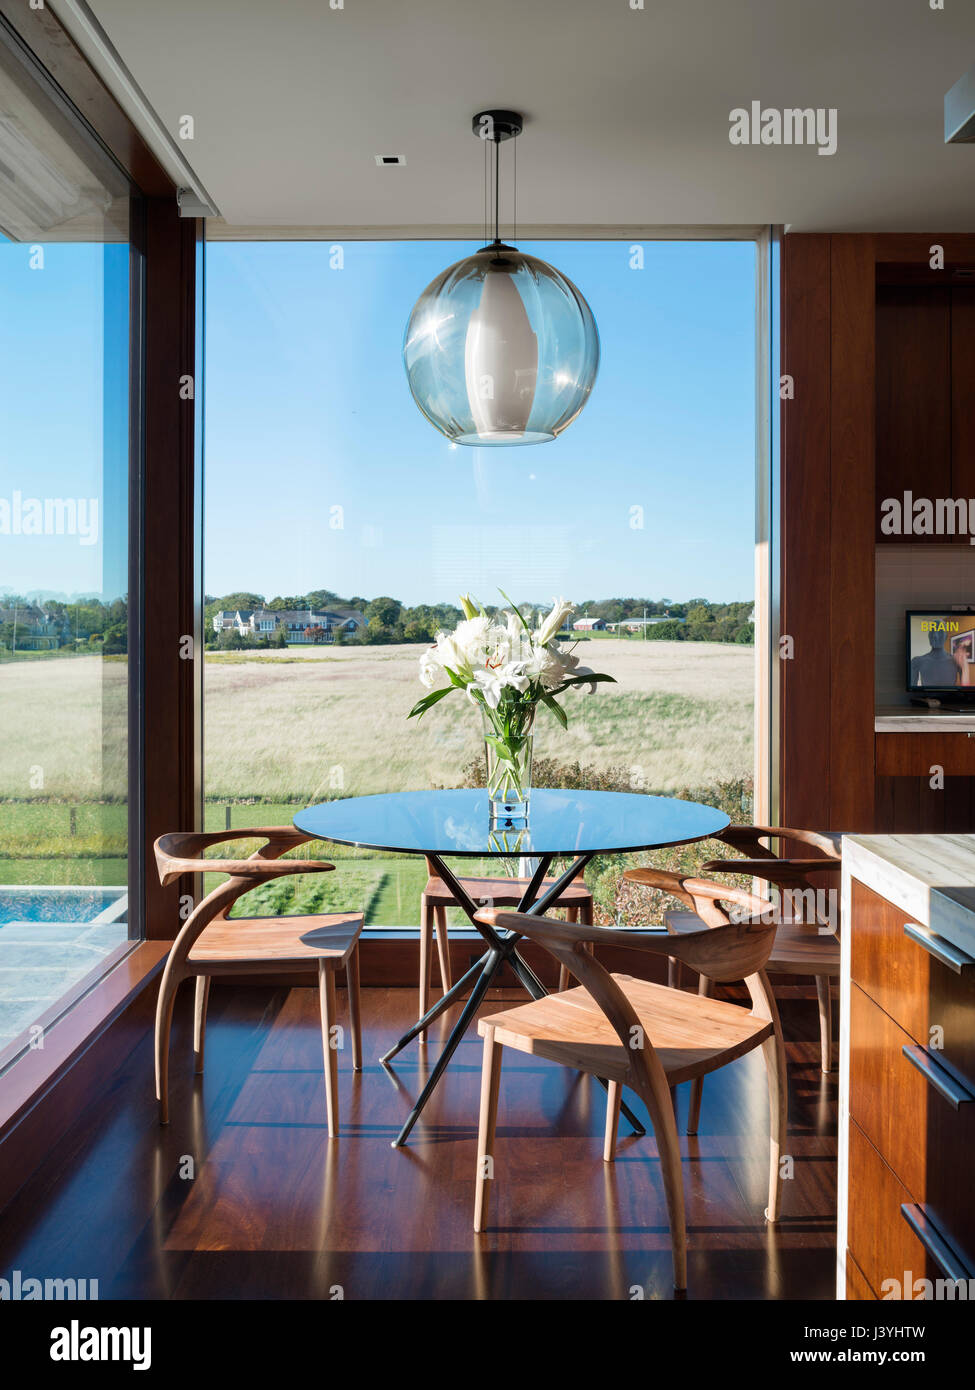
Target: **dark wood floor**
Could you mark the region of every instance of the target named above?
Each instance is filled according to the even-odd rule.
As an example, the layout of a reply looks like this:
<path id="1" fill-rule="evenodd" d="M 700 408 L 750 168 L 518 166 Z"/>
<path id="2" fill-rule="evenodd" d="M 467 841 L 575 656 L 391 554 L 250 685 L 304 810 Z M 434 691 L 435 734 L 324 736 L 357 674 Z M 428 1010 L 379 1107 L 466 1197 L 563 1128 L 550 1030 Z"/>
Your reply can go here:
<path id="1" fill-rule="evenodd" d="M 398 1056 L 394 1079 L 375 1060 L 412 1019 L 414 991 L 373 989 L 363 991 L 366 1068 L 355 1077 L 348 1051 L 340 1052 L 341 1138 L 326 1140 L 316 991 L 217 987 L 213 990 L 206 1076 L 192 1078 L 188 1018 L 191 990 L 179 1001 L 173 1043 L 172 1124 L 159 1128 L 152 1095 L 150 1042 L 134 1049 L 109 1092 L 22 1188 L 0 1219 L 0 1270 L 47 1277 L 98 1278 L 100 1298 L 334 1298 L 404 1299 L 617 1299 L 672 1296 L 668 1229 L 653 1138 L 625 1138 L 614 1166 L 600 1160 L 604 1097 L 596 1083 L 554 1065 L 505 1050 L 491 1226 L 480 1238 L 471 1229 L 481 1042 L 474 1032 L 461 1047 L 407 1149 L 390 1148 L 437 1048 L 437 1034 L 423 1053 L 415 1044 Z M 767 1102 L 761 1054 L 751 1054 L 706 1081 L 700 1136 L 682 1139 L 689 1228 L 690 1299 L 832 1299 L 834 1263 L 836 1080 L 820 1073 L 815 1001 L 785 998 L 782 1008 L 790 1061 L 790 1134 L 795 1176 L 784 1184 L 783 1218 L 775 1228 L 765 1225 Z M 682 1087 L 679 1114 L 686 1120 L 687 1087 Z"/>

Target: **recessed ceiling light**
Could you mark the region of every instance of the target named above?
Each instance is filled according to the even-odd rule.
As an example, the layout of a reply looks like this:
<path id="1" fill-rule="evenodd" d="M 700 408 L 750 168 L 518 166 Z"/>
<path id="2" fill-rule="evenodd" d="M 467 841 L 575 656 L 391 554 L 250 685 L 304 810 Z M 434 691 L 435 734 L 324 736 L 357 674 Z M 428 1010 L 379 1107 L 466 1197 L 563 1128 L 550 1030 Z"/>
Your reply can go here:
<path id="1" fill-rule="evenodd" d="M 380 155 L 378 154 L 374 156 L 377 166 L 405 166 L 406 162 L 405 156 L 399 155 Z"/>

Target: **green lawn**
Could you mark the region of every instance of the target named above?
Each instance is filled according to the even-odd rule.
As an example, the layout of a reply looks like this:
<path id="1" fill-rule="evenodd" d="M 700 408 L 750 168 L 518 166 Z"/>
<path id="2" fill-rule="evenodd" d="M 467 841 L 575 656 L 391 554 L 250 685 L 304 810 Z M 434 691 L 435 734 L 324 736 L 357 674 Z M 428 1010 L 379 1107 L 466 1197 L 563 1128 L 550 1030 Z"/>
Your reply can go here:
<path id="1" fill-rule="evenodd" d="M 233 826 L 288 824 L 297 810 L 316 801 L 389 790 L 458 785 L 483 746 L 475 713 L 461 696 L 444 702 L 420 722 L 405 717 L 420 692 L 417 646 L 389 647 L 292 648 L 286 653 L 207 653 L 205 666 L 207 830 Z M 38 655 L 4 665 L 4 711 L 17 736 L 0 742 L 0 883 L 99 884 L 126 882 L 126 661 L 92 656 L 65 659 Z M 536 759 L 567 768 L 576 762 L 624 789 L 670 792 L 724 805 L 736 820 L 748 819 L 749 807 L 740 790 L 751 775 L 754 650 L 721 644 L 658 642 L 597 633 L 598 645 L 580 646 L 581 659 L 617 678 L 589 697 L 577 691 L 566 694 L 567 733 L 542 711 L 536 726 Z M 422 859 L 317 845 L 313 852 L 337 863 L 335 874 L 302 880 L 299 887 L 274 884 L 254 898 L 262 910 L 364 909 L 371 925 L 416 925 L 426 871 Z M 622 863 L 599 860 L 586 871 L 604 921 L 641 907 L 620 883 Z M 709 855 L 710 846 L 654 856 L 660 867 L 693 867 Z M 498 874 L 498 862 L 455 861 L 463 874 Z"/>

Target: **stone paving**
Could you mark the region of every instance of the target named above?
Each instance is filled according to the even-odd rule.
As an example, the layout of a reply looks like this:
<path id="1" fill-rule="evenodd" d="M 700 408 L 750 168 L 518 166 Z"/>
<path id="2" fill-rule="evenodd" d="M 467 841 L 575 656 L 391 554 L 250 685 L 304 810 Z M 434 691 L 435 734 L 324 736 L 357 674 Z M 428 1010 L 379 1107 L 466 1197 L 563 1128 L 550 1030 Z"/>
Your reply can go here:
<path id="1" fill-rule="evenodd" d="M 0 923 L 0 1051 L 53 1004 L 73 985 L 95 967 L 106 954 L 128 938 L 127 921 L 15 921 Z"/>

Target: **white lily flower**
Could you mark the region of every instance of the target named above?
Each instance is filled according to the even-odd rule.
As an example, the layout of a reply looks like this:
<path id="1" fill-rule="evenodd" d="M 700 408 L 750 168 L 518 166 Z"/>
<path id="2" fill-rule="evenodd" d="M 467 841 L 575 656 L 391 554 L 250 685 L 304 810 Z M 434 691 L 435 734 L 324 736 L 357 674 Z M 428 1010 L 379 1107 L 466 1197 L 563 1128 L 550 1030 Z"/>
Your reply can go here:
<path id="1" fill-rule="evenodd" d="M 519 693 L 523 693 L 527 690 L 530 683 L 530 678 L 526 671 L 526 661 L 509 661 L 498 673 L 498 678 L 502 686 L 508 686 L 516 689 Z"/>
<path id="2" fill-rule="evenodd" d="M 473 679 L 467 686 L 468 698 L 475 704 L 479 703 L 476 697 L 479 692 L 484 702 L 491 709 L 497 708 L 505 688 L 512 688 L 521 693 L 525 692 L 530 684 L 530 679 L 523 669 L 524 662 L 509 662 L 497 670 L 485 669 L 475 672 Z"/>
<path id="3" fill-rule="evenodd" d="M 574 609 L 574 605 L 570 603 L 564 598 L 560 597 L 554 601 L 554 606 L 550 613 L 544 620 L 535 639 L 536 643 L 543 646 L 552 641 L 560 630 L 565 620 L 570 616 Z"/>
<path id="4" fill-rule="evenodd" d="M 424 650 L 419 661 L 421 682 L 427 689 L 432 689 L 436 683 L 441 667 L 435 656 L 435 648 Z"/>
<path id="5" fill-rule="evenodd" d="M 441 666 L 452 670 L 462 677 L 470 674 L 472 663 L 463 647 L 456 641 L 456 634 L 452 636 L 441 633 L 438 637 L 435 658 Z"/>
<path id="6" fill-rule="evenodd" d="M 500 702 L 502 687 L 501 683 L 496 673 L 490 670 L 480 670 L 475 673 L 473 680 L 467 685 L 467 694 L 472 704 L 476 705 L 483 702 L 488 708 L 496 709 Z M 479 693 L 481 700 L 476 699 Z"/>

